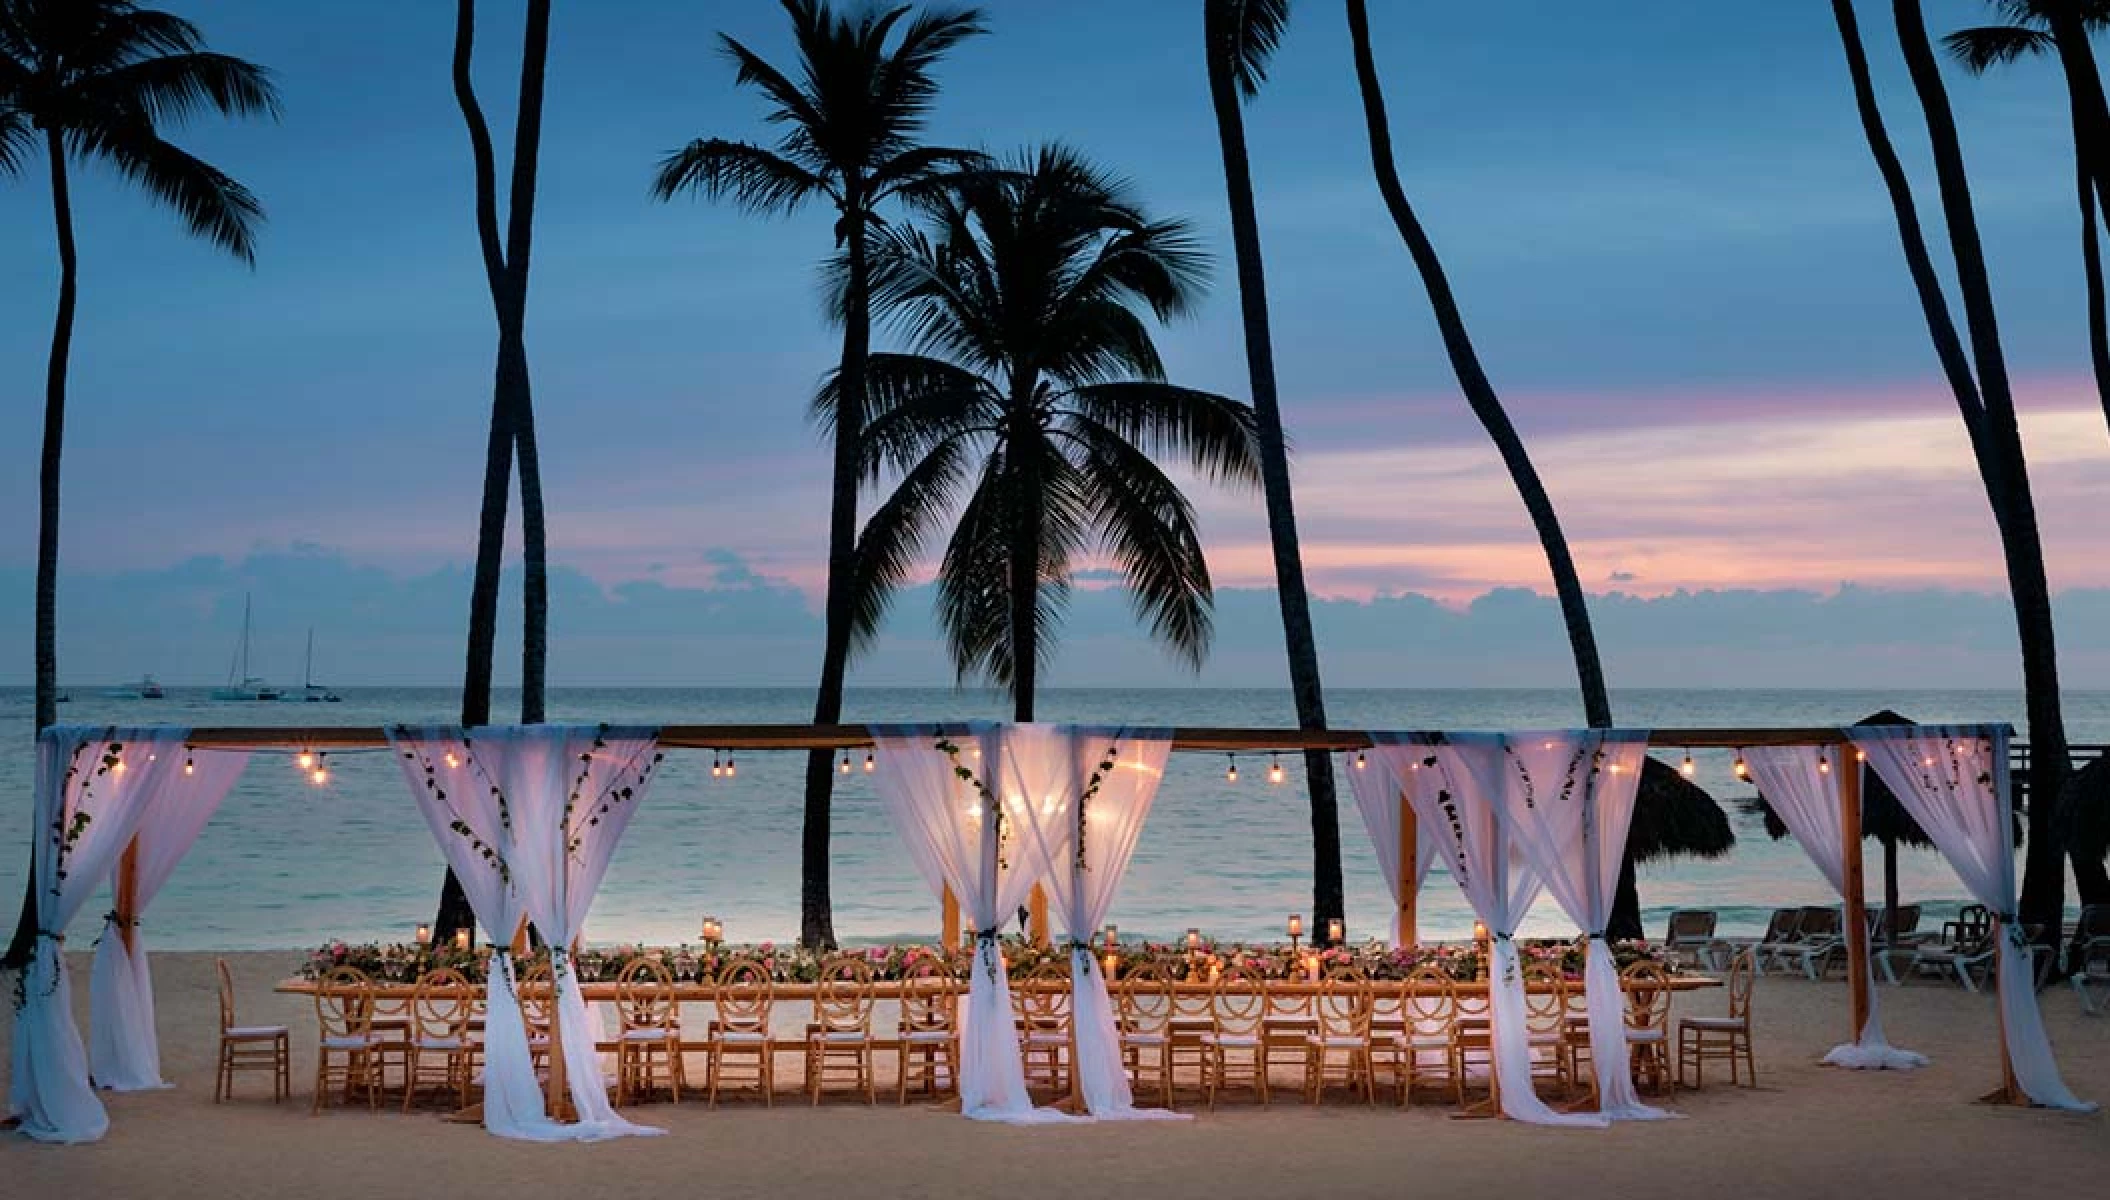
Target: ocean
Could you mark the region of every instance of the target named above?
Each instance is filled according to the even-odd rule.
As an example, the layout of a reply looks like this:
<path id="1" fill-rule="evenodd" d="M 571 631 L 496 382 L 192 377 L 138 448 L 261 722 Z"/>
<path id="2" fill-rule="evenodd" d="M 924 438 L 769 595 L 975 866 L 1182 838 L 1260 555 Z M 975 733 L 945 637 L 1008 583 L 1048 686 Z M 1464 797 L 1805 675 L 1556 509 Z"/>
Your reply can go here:
<path id="1" fill-rule="evenodd" d="M 166 950 L 264 950 L 312 946 L 334 938 L 404 940 L 433 912 L 443 862 L 388 753 L 332 753 L 329 784 L 312 786 L 285 756 L 259 755 L 144 918 L 149 945 Z M 704 913 L 721 918 L 729 941 L 792 941 L 797 935 L 803 753 L 741 753 L 735 779 L 712 779 L 709 752 L 670 752 L 618 851 L 586 925 L 589 942 L 693 943 Z M 1311 846 L 1301 756 L 1284 756 L 1285 783 L 1269 785 L 1266 755 L 1241 755 L 1239 782 L 1226 782 L 1224 755 L 1176 753 L 1111 914 L 1126 936 L 1172 939 L 1191 926 L 1222 938 L 1280 938 L 1287 914 L 1311 912 Z M 1753 791 L 1733 778 L 1730 753 L 1698 751 L 1698 781 L 1728 807 L 1739 843 L 1727 860 L 1644 865 L 1638 883 L 1651 937 L 1675 907 L 1717 908 L 1724 933 L 1758 932 L 1773 906 L 1836 901 L 1793 842 L 1774 842 L 1735 802 Z M 1616 693 L 1614 711 L 1624 726 L 1796 726 L 1845 723 L 1887 706 L 1922 721 L 2009 721 L 2025 734 L 2020 693 L 1992 691 L 1635 691 Z M 902 852 L 863 771 L 837 778 L 832 854 L 836 933 L 847 942 L 935 938 L 939 909 Z M 216 703 L 205 689 L 173 688 L 167 700 L 144 702 L 77 687 L 61 712 L 63 722 L 184 725 L 413 723 L 454 719 L 458 693 L 446 688 L 352 688 L 334 705 Z M 1342 690 L 1328 693 L 1329 719 L 1339 727 L 1459 730 L 1549 728 L 1580 723 L 1574 692 L 1547 690 Z M 811 716 L 803 689 L 558 688 L 548 697 L 551 721 L 631 723 L 799 723 Z M 1291 726 L 1294 708 L 1286 690 L 1066 689 L 1043 693 L 1042 719 L 1212 726 Z M 32 772 L 29 692 L 0 689 L 0 899 L 10 919 L 23 887 Z M 978 689 L 851 689 L 845 711 L 851 722 L 1002 718 L 1003 698 Z M 1350 937 L 1384 936 L 1392 909 L 1368 838 L 1344 783 L 1340 815 Z M 1960 884 L 1932 852 L 1904 853 L 1901 894 L 1936 917 L 1964 901 Z M 1473 919 L 1440 867 L 1422 893 L 1421 928 L 1424 938 L 1463 938 Z M 2068 735 L 2077 742 L 2110 742 L 2110 691 L 2067 695 Z M 1575 930 L 1544 897 L 1522 927 L 1527 936 L 1569 936 Z M 81 946 L 96 935 L 105 904 L 91 901 L 69 934 Z M 1880 859 L 1870 843 L 1869 888 L 1879 899 Z M 500 690 L 493 711 L 517 711 L 517 694 Z"/>

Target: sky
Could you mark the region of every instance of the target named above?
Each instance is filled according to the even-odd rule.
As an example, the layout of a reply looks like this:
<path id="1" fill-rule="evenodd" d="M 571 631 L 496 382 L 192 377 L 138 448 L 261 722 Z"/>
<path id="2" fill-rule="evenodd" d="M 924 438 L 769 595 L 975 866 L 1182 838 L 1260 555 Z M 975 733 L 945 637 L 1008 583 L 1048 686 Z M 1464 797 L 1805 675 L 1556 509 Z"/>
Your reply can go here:
<path id="1" fill-rule="evenodd" d="M 1601 620 L 1720 646 L 1762 628 L 1775 643 L 1740 669 L 1657 660 L 1613 676 L 1666 686 L 1727 684 L 1757 671 L 1781 685 L 2004 685 L 2017 677 L 1997 543 L 1953 403 L 1940 381 L 1856 118 L 1828 6 L 1813 0 L 1730 6 L 1663 0 L 1377 2 L 1371 15 L 1405 184 L 1442 254 L 1483 357 L 1559 508 Z M 428 1 L 165 0 L 223 49 L 274 68 L 287 110 L 279 124 L 199 122 L 174 138 L 253 187 L 270 213 L 253 271 L 209 250 L 106 170 L 77 173 L 82 282 L 67 436 L 60 673 L 69 680 L 216 674 L 248 591 L 265 636 L 287 646 L 315 624 L 351 682 L 447 682 L 459 657 L 496 336 L 472 230 L 469 154 L 449 87 L 453 5 Z M 804 682 L 817 656 L 828 460 L 804 404 L 839 345 L 819 312 L 816 262 L 831 245 L 828 216 L 758 219 L 725 205 L 647 195 L 658 159 L 695 136 L 771 133 L 715 48 L 720 30 L 782 62 L 787 23 L 765 0 L 571 2 L 555 8 L 528 328 L 558 591 L 552 673 L 557 682 Z M 1247 120 L 1305 559 L 1332 675 L 1383 684 L 1408 663 L 1440 683 L 1560 684 L 1569 678 L 1538 544 L 1499 462 L 1459 397 L 1416 277 L 1373 187 L 1341 7 L 1306 0 Z M 1248 391 L 1197 3 L 990 0 L 991 31 L 947 60 L 930 140 L 1006 151 L 1059 138 L 1129 178 L 1152 211 L 1193 221 L 1217 268 L 1201 311 L 1159 334 L 1173 380 L 1242 397 Z M 2063 94 L 2049 64 L 2024 64 L 1982 81 L 1949 72 L 2024 427 L 2073 684 L 2110 687 L 2110 652 L 2085 614 L 2110 612 L 2110 536 L 2097 518 L 2110 443 L 2088 379 Z M 26 630 L 42 376 L 57 269 L 41 171 L 0 187 L 0 454 L 0 629 Z M 1202 681 L 1270 685 L 1283 681 L 1260 497 L 1196 487 L 1219 599 L 1219 651 Z M 1058 680 L 1166 679 L 1164 659 L 1103 652 L 1139 641 L 1116 596 L 1085 596 Z M 1862 15 L 1890 126 L 1934 211 L 1923 140 L 1884 5 Z M 520 37 L 512 4 L 483 5 L 477 86 L 508 144 Z M 864 681 L 943 682 L 923 592 L 912 591 Z M 1930 0 L 1936 35 L 1984 16 L 1980 0 Z M 27 638 L 0 643 L 0 681 L 28 678 Z M 1900 644 L 1938 638 L 1944 653 L 1915 662 Z"/>

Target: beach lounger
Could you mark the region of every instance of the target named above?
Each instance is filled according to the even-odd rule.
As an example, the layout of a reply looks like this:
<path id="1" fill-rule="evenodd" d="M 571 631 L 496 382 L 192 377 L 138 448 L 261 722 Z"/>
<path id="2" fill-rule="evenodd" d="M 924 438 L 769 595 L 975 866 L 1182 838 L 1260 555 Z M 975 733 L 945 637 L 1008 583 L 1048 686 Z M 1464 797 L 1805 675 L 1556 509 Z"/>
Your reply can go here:
<path id="1" fill-rule="evenodd" d="M 1715 935 L 1718 919 L 1715 910 L 1678 910 L 1670 913 L 1665 939 L 1666 954 L 1674 961 L 1715 969 L 1716 953 L 1720 945 Z"/>
<path id="2" fill-rule="evenodd" d="M 2110 905 L 2089 905 L 2082 910 L 2071 944 L 2069 979 L 2080 999 L 2084 1012 L 2090 1015 L 2101 1015 L 2101 1010 L 2091 992 L 2091 988 L 2099 988 L 2110 995 Z"/>
<path id="3" fill-rule="evenodd" d="M 1758 970 L 1762 973 L 1772 968 L 1779 959 L 1779 955 L 1792 951 L 1798 941 L 1798 935 L 1805 910 L 1800 908 L 1782 908 L 1774 910 L 1764 935 L 1751 947 Z"/>
<path id="4" fill-rule="evenodd" d="M 1809 980 L 1816 981 L 1828 974 L 1831 963 L 1844 956 L 1846 945 L 1842 913 L 1838 908 L 1810 907 L 1804 909 L 1796 944 L 1776 952 L 1776 957 L 1793 962 Z"/>

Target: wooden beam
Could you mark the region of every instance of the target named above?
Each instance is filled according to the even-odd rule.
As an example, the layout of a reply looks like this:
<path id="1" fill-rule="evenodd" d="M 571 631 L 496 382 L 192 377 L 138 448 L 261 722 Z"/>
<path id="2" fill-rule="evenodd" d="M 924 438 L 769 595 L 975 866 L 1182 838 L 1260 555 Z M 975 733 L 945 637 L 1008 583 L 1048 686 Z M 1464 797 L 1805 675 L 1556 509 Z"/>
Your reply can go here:
<path id="1" fill-rule="evenodd" d="M 1870 1002 L 1870 948 L 1864 890 L 1861 805 L 1863 763 L 1851 749 L 1842 748 L 1833 753 L 1833 768 L 1838 778 L 1844 858 L 1844 922 L 1847 947 L 1853 1038 L 1857 1043 L 1868 1019 Z"/>
<path id="2" fill-rule="evenodd" d="M 957 948 L 960 942 L 960 909 L 957 896 L 948 884 L 944 887 L 941 897 L 941 948 L 948 954 Z"/>
<path id="3" fill-rule="evenodd" d="M 1050 931 L 1047 893 L 1043 884 L 1036 883 L 1033 887 L 1028 902 L 1030 939 L 1034 945 L 1045 948 L 1050 942 Z"/>
<path id="4" fill-rule="evenodd" d="M 1398 843 L 1400 881 L 1398 899 L 1398 938 L 1401 945 L 1418 945 L 1417 910 L 1419 881 L 1414 873 L 1418 854 L 1418 822 L 1411 804 L 1403 790 L 1397 800 L 1400 810 L 1400 825 Z"/>
<path id="5" fill-rule="evenodd" d="M 118 867 L 115 885 L 114 909 L 120 921 L 119 934 L 128 955 L 136 949 L 134 923 L 138 920 L 137 899 L 139 840 L 135 834 L 123 852 Z"/>

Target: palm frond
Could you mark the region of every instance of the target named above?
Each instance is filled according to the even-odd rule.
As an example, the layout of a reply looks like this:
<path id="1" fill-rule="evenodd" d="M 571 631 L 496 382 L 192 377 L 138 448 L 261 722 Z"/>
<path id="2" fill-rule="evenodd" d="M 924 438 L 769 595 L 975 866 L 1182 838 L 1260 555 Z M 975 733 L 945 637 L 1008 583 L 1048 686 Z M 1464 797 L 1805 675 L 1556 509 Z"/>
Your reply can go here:
<path id="1" fill-rule="evenodd" d="M 264 220 L 261 207 L 249 189 L 211 165 L 156 136 L 147 126 L 113 128 L 99 125 L 67 130 L 67 146 L 79 156 L 104 160 L 180 216 L 194 234 L 253 265 L 256 228 Z"/>
<path id="2" fill-rule="evenodd" d="M 830 182 L 771 151 L 748 143 L 715 138 L 696 140 L 663 159 L 652 186 L 653 197 L 665 201 L 687 190 L 712 199 L 730 198 L 748 210 L 761 214 L 789 213 L 819 193 L 837 197 Z"/>
<path id="3" fill-rule="evenodd" d="M 143 111 L 155 124 L 178 123 L 207 108 L 229 117 L 261 116 L 276 119 L 281 115 L 280 97 L 269 70 L 238 58 L 209 51 L 148 57 L 82 81 L 81 88 L 85 102 L 124 111 Z"/>
<path id="4" fill-rule="evenodd" d="M 865 381 L 866 410 L 861 423 L 861 476 L 868 482 L 875 481 L 886 468 L 908 472 L 939 443 L 989 431 L 1002 403 L 982 378 L 936 358 L 879 352 L 867 358 Z M 841 396 L 839 372 L 830 372 L 811 404 L 811 415 L 826 432 L 834 433 Z"/>
<path id="5" fill-rule="evenodd" d="M 1005 487 L 1005 462 L 1001 454 L 993 454 L 985 463 L 975 489 L 963 507 L 937 572 L 935 602 L 937 619 L 952 655 L 956 677 L 962 682 L 980 675 L 1002 688 L 1013 683 L 1009 563 L 1009 551 L 1013 529 Z"/>
<path id="6" fill-rule="evenodd" d="M 869 90 L 877 142 L 905 142 L 920 133 L 938 91 L 932 72 L 944 55 L 967 39 L 988 32 L 980 10 L 968 9 L 956 11 L 924 11 L 910 22 L 893 54 L 881 54 Z M 876 38 L 871 51 L 879 52 Z M 898 17 L 903 9 L 889 15 Z"/>
<path id="7" fill-rule="evenodd" d="M 1213 591 L 1190 502 L 1154 461 L 1112 429 L 1080 417 L 1069 426 L 1084 451 L 1081 468 L 1098 530 L 1129 590 L 1132 603 L 1155 637 L 1196 670 L 1205 660 L 1213 634 Z"/>
<path id="8" fill-rule="evenodd" d="M 1255 97 L 1267 75 L 1269 62 L 1284 36 L 1290 15 L 1288 0 L 1206 0 L 1205 21 L 1209 54 L 1217 61 L 1212 65 L 1229 70 L 1242 95 L 1248 99 Z"/>
<path id="9" fill-rule="evenodd" d="M 1986 26 L 1959 30 L 1942 38 L 1943 45 L 1956 60 L 1973 74 L 1982 74 L 1996 66 L 2007 64 L 2032 55 L 2052 53 L 2054 49 L 2051 33 L 2017 26 Z"/>
<path id="10" fill-rule="evenodd" d="M 1153 456 L 1175 456 L 1214 481 L 1256 486 L 1260 479 L 1257 423 L 1251 406 L 1217 394 L 1159 382 L 1118 382 L 1082 386 L 1068 395 L 1066 404 L 1080 415 Z"/>
<path id="11" fill-rule="evenodd" d="M 19 174 L 35 149 L 36 139 L 30 123 L 24 114 L 17 111 L 0 109 L 0 175 L 10 176 Z"/>
<path id="12" fill-rule="evenodd" d="M 850 598 L 851 649 L 853 657 L 871 647 L 895 595 L 913 574 L 928 536 L 958 502 L 958 490 L 971 472 L 970 448 L 964 439 L 947 439 L 932 445 L 897 484 L 890 495 L 869 517 L 859 539 Z"/>
<path id="13" fill-rule="evenodd" d="M 773 66 L 736 39 L 720 34 L 720 51 L 736 66 L 735 81 L 738 86 L 757 88 L 770 100 L 773 106 L 764 119 L 774 124 L 811 128 L 821 126 L 825 120 L 813 97 L 796 85 Z"/>

